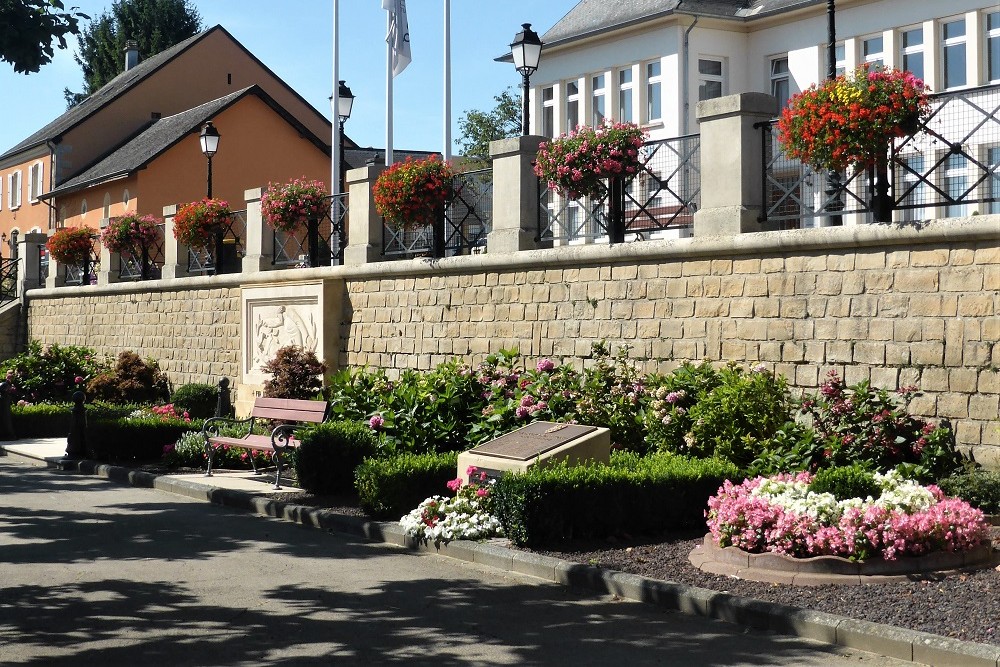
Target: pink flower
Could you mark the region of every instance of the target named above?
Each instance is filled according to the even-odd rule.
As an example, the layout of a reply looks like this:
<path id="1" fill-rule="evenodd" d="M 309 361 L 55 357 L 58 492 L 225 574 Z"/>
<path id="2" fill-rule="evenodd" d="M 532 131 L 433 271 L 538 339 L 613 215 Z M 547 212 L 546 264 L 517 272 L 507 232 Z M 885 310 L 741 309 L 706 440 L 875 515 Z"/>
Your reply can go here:
<path id="1" fill-rule="evenodd" d="M 555 366 L 554 362 L 550 359 L 544 358 L 538 361 L 536 365 L 536 370 L 540 372 L 547 372 L 553 370 Z"/>
<path id="2" fill-rule="evenodd" d="M 461 488 L 462 484 L 462 478 L 456 478 L 451 480 L 446 483 L 447 488 L 453 492 L 457 492 Z"/>
<path id="3" fill-rule="evenodd" d="M 384 424 L 384 418 L 380 414 L 376 414 L 371 417 L 369 421 L 369 425 L 373 430 L 377 430 L 381 428 Z"/>

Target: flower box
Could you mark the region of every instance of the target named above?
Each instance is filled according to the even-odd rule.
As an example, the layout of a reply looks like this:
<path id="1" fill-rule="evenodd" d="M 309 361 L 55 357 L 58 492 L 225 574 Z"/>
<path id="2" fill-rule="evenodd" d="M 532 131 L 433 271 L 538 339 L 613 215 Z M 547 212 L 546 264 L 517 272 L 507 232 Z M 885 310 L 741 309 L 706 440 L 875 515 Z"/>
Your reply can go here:
<path id="1" fill-rule="evenodd" d="M 93 230 L 87 227 L 71 227 L 56 230 L 46 242 L 46 247 L 51 257 L 61 264 L 74 265 L 80 265 L 89 257 L 93 250 L 93 240 L 95 236 Z"/>
<path id="2" fill-rule="evenodd" d="M 206 198 L 199 201 L 186 204 L 180 207 L 175 214 L 173 232 L 176 239 L 190 247 L 205 247 L 209 245 L 215 233 L 221 230 L 232 219 L 233 213 L 226 201 Z"/>
<path id="3" fill-rule="evenodd" d="M 273 229 L 284 232 L 295 232 L 303 228 L 310 220 L 317 221 L 323 217 L 329 209 L 329 200 L 325 185 L 319 181 L 308 181 L 303 177 L 282 185 L 271 182 L 261 199 L 261 209 L 263 218 Z"/>
<path id="4" fill-rule="evenodd" d="M 159 234 L 158 225 L 160 221 L 151 215 L 140 216 L 135 213 L 128 213 L 122 216 L 111 218 L 108 225 L 102 231 L 100 237 L 102 245 L 110 251 L 119 254 L 129 254 L 144 247 L 148 248 L 157 241 Z"/>
<path id="5" fill-rule="evenodd" d="M 444 206 L 453 193 L 453 171 L 450 165 L 441 161 L 440 156 L 434 155 L 424 159 L 414 159 L 409 157 L 403 162 L 396 162 L 379 176 L 373 188 L 373 194 L 376 210 L 392 228 L 399 230 L 409 230 L 420 229 L 431 225 L 442 211 Z"/>
<path id="6" fill-rule="evenodd" d="M 537 176 L 547 182 L 548 187 L 571 199 L 601 196 L 605 190 L 603 179 L 635 176 L 641 169 L 639 150 L 643 144 L 645 135 L 642 129 L 631 123 L 609 123 L 596 128 L 582 126 L 549 142 L 540 144 L 534 170 Z"/>

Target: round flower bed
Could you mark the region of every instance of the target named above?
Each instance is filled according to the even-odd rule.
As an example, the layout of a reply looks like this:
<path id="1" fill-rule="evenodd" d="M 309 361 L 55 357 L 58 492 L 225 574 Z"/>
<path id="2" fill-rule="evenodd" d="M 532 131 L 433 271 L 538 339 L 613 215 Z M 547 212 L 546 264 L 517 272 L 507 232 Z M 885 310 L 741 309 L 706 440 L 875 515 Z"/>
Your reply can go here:
<path id="1" fill-rule="evenodd" d="M 500 535 L 501 529 L 499 521 L 488 512 L 489 492 L 486 475 L 470 465 L 466 473 L 474 477 L 478 471 L 478 483 L 463 484 L 461 476 L 447 483 L 447 487 L 456 494 L 453 498 L 447 499 L 441 496 L 434 496 L 426 499 L 415 509 L 399 520 L 409 537 L 422 542 L 433 541 L 436 546 L 457 539 L 475 540 Z"/>
<path id="2" fill-rule="evenodd" d="M 264 219 L 272 228 L 285 232 L 294 232 L 300 229 L 310 220 L 319 220 L 329 208 L 328 195 L 324 184 L 319 181 L 308 181 L 303 177 L 282 185 L 270 183 L 261 200 L 261 208 Z"/>
<path id="3" fill-rule="evenodd" d="M 373 188 L 374 201 L 377 211 L 393 228 L 407 230 L 423 228 L 433 223 L 438 212 L 452 195 L 454 174 L 450 165 L 441 161 L 440 156 L 434 155 L 424 159 L 415 160 L 410 156 L 403 162 L 396 162 L 379 176 Z"/>
<path id="4" fill-rule="evenodd" d="M 206 198 L 199 201 L 183 205 L 178 210 L 174 218 L 173 234 L 177 240 L 191 247 L 203 247 L 209 244 L 215 232 L 232 218 L 233 214 L 226 201 Z"/>
<path id="5" fill-rule="evenodd" d="M 923 486 L 892 472 L 873 476 L 881 492 L 878 498 L 838 500 L 833 494 L 812 492 L 808 486 L 814 477 L 808 473 L 751 479 L 737 485 L 727 481 L 709 501 L 708 525 L 715 543 L 720 547 L 734 546 L 751 553 L 771 552 L 800 558 L 814 556 L 839 556 L 859 561 L 884 559 L 890 561 L 902 556 L 919 556 L 935 552 L 966 552 L 989 542 L 989 526 L 981 512 L 960 499 L 946 497 L 935 485 Z"/>
<path id="6" fill-rule="evenodd" d="M 139 216 L 135 213 L 128 213 L 122 216 L 111 218 L 108 225 L 101 232 L 101 242 L 109 251 L 121 254 L 131 252 L 135 249 L 149 246 L 156 241 L 159 235 L 158 224 L 160 220 L 150 215 Z"/>
<path id="7" fill-rule="evenodd" d="M 597 128 L 582 126 L 549 142 L 540 144 L 535 165 L 535 173 L 561 194 L 572 199 L 601 196 L 604 190 L 602 179 L 634 176 L 641 168 L 639 153 L 644 141 L 644 131 L 633 123 L 610 123 Z"/>
<path id="8" fill-rule="evenodd" d="M 46 247 L 51 257 L 61 264 L 76 265 L 82 264 L 92 251 L 94 234 L 93 230 L 87 227 L 71 227 L 56 230 L 46 242 Z"/>
<path id="9" fill-rule="evenodd" d="M 918 119 L 929 111 L 928 90 L 924 82 L 911 73 L 883 67 L 864 65 L 850 73 L 811 87 L 792 97 L 778 121 L 779 140 L 787 155 L 820 168 L 841 170 L 850 165 L 872 165 L 883 155 L 891 138 L 914 132 Z"/>

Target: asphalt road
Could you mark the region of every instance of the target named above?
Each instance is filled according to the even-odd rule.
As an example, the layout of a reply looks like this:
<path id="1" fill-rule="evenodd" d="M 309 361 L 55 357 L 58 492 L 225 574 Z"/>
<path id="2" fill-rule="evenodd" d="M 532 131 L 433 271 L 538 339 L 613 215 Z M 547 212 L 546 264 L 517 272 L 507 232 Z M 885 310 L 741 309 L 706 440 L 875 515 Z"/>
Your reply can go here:
<path id="1" fill-rule="evenodd" d="M 591 594 L 438 556 L 420 554 L 277 521 L 152 490 L 127 487 L 96 478 L 21 465 L 0 459 L 0 665 L 253 665 L 458 664 L 631 665 L 902 665 L 907 663 L 664 611 L 649 605 Z"/>

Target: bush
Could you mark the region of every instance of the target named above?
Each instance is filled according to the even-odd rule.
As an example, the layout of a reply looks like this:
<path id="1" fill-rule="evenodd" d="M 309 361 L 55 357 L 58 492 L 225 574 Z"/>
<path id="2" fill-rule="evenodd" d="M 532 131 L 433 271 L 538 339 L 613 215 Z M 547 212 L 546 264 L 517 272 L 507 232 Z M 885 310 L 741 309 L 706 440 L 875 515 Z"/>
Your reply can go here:
<path id="1" fill-rule="evenodd" d="M 0 364 L 0 371 L 13 386 L 12 399 L 33 402 L 69 401 L 74 391 L 83 390 L 89 380 L 105 369 L 107 364 L 99 360 L 93 349 L 77 346 L 43 345 L 37 341 L 30 341 L 26 351 Z"/>
<path id="2" fill-rule="evenodd" d="M 310 493 L 319 494 L 342 494 L 353 492 L 355 470 L 365 458 L 375 455 L 378 443 L 375 433 L 365 424 L 353 422 L 328 422 L 304 428 L 296 435 L 300 442 L 295 461 L 295 467 L 299 486 Z"/>
<path id="3" fill-rule="evenodd" d="M 878 498 L 881 493 L 881 488 L 875 479 L 874 474 L 860 465 L 856 464 L 851 466 L 827 468 L 817 473 L 809 485 L 809 491 L 815 493 L 832 493 L 837 500 L 847 500 L 857 498 L 865 499 L 869 497 Z"/>
<path id="4" fill-rule="evenodd" d="M 727 478 L 739 478 L 738 470 L 729 462 L 696 459 L 665 453 L 642 456 L 632 453 L 621 452 L 613 454 L 610 465 L 533 467 L 526 474 L 505 474 L 496 484 L 492 492 L 493 511 L 501 523 L 508 538 L 518 545 L 536 546 L 570 538 L 604 538 L 619 534 L 636 535 L 698 525 L 702 522 L 707 500 Z"/>
<path id="5" fill-rule="evenodd" d="M 318 360 L 314 352 L 293 345 L 279 348 L 274 357 L 262 367 L 263 371 L 273 376 L 264 383 L 263 396 L 271 398 L 301 399 L 305 400 L 315 398 L 322 388 L 323 384 L 322 378 L 327 366 Z"/>
<path id="6" fill-rule="evenodd" d="M 87 457 L 98 460 L 123 461 L 152 461 L 162 457 L 166 446 L 176 443 L 185 432 L 202 427 L 201 423 L 172 419 L 166 419 L 155 417 L 129 417 L 118 419 L 89 419 L 86 434 Z"/>
<path id="7" fill-rule="evenodd" d="M 367 459 L 355 470 L 355 486 L 359 496 L 360 505 L 365 512 L 376 518 L 397 518 L 407 513 L 429 496 L 437 494 L 450 481 L 455 478 L 457 467 L 457 452 L 437 454 L 400 454 L 384 459 Z"/>
<path id="8" fill-rule="evenodd" d="M 114 369 L 96 376 L 87 384 L 87 394 L 89 399 L 123 403 L 151 403 L 168 400 L 169 392 L 169 383 L 166 377 L 160 370 L 157 362 L 153 360 L 142 360 L 135 352 L 124 351 L 119 354 Z"/>
<path id="9" fill-rule="evenodd" d="M 71 431 L 73 403 L 41 403 L 39 404 L 13 405 L 11 409 L 14 431 L 18 438 L 46 437 L 65 437 Z M 133 405 L 121 405 L 101 403 L 95 403 L 86 406 L 88 422 L 93 420 L 123 418 L 129 415 L 137 407 Z"/>
<path id="10" fill-rule="evenodd" d="M 970 468 L 942 479 L 937 484 L 947 495 L 961 498 L 973 506 L 989 514 L 1000 514 L 1000 471 L 991 471 L 980 468 Z"/>
<path id="11" fill-rule="evenodd" d="M 219 394 L 218 385 L 191 383 L 180 386 L 170 397 L 170 401 L 179 412 L 187 412 L 191 418 L 208 418 L 214 416 Z"/>
<path id="12" fill-rule="evenodd" d="M 647 447 L 653 451 L 663 451 L 682 452 L 685 446 L 684 436 L 691 430 L 692 423 L 690 415 L 690 408 L 721 383 L 718 371 L 707 361 L 697 366 L 687 362 L 666 376 L 651 376 L 647 382 L 650 393 L 650 402 L 643 416 Z"/>
<path id="13" fill-rule="evenodd" d="M 193 430 L 182 433 L 174 444 L 165 445 L 163 449 L 163 462 L 173 468 L 185 467 L 201 468 L 207 465 L 207 455 L 205 449 L 205 440 L 202 432 Z M 213 461 L 213 469 L 247 469 L 252 467 L 251 457 L 259 469 L 270 465 L 270 456 L 265 452 L 243 448 L 226 446 L 217 448 Z M 220 429 L 220 434 L 235 437 L 239 437 L 245 434 L 246 429 Z"/>

